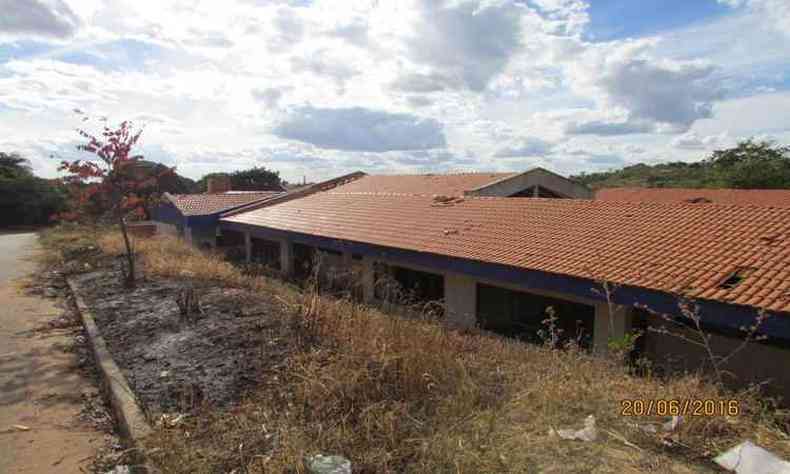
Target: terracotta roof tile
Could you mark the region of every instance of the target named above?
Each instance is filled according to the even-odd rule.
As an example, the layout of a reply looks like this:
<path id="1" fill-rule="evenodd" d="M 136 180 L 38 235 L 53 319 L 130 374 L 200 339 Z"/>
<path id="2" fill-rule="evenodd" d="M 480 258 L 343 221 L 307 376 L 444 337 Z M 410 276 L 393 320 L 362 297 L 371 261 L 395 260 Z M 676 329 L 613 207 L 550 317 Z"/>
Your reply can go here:
<path id="1" fill-rule="evenodd" d="M 357 180 L 339 187 L 331 192 L 354 193 L 368 193 L 393 194 L 461 196 L 465 192 L 508 177 L 513 176 L 518 173 L 488 173 L 430 174 L 402 175 L 367 175 Z"/>
<path id="2" fill-rule="evenodd" d="M 775 311 L 790 312 L 790 299 L 758 292 L 764 288 L 790 288 L 790 209 L 688 204 L 636 203 L 584 200 L 558 200 L 534 198 L 465 198 L 448 205 L 437 205 L 431 197 L 422 196 L 342 193 L 334 191 L 322 193 L 233 216 L 224 220 L 295 232 L 476 260 L 584 278 L 599 279 L 661 291 L 688 289 L 693 296 L 761 307 Z M 742 267 L 755 268 L 731 290 L 719 288 L 724 279 Z M 767 228 L 775 237 L 770 244 L 764 240 Z"/>
<path id="3" fill-rule="evenodd" d="M 698 188 L 657 188 L 624 187 L 620 188 L 604 188 L 596 191 L 595 200 L 631 202 L 661 202 L 665 203 L 694 202 L 703 203 L 709 201 L 716 204 L 731 205 L 748 205 L 770 207 L 781 207 L 790 208 L 790 189 L 730 189 L 722 188 L 718 189 Z"/>
<path id="4" fill-rule="evenodd" d="M 185 216 L 209 215 L 243 205 L 265 200 L 281 194 L 281 192 L 271 191 L 263 192 L 233 192 L 213 194 L 194 194 L 168 195 L 170 200 L 179 210 Z"/>

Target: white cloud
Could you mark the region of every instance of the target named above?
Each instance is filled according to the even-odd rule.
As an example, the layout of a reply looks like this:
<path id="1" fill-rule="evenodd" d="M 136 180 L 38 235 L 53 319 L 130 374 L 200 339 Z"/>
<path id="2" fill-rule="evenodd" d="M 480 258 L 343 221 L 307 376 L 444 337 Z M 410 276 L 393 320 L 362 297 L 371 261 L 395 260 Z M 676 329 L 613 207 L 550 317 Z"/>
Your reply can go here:
<path id="1" fill-rule="evenodd" d="M 465 86 L 473 90 L 483 90 L 491 78 L 503 71 L 509 60 L 521 46 L 521 27 L 520 18 L 526 9 L 515 2 L 486 2 L 460 1 L 456 2 L 422 2 L 421 15 L 414 36 L 408 41 L 410 58 L 416 62 L 436 69 L 439 75 L 449 79 L 441 81 Z"/>
<path id="2" fill-rule="evenodd" d="M 586 123 L 571 124 L 567 127 L 568 133 L 580 133 L 619 134 L 657 132 L 684 132 L 697 120 L 711 117 L 713 102 L 722 98 L 722 91 L 713 78 L 715 66 L 697 61 L 681 61 L 656 58 L 655 51 L 658 46 L 654 40 L 641 40 L 621 43 L 609 43 L 588 47 L 579 60 L 566 64 L 572 86 L 577 93 L 595 98 L 602 110 L 618 111 L 624 120 L 593 120 Z"/>
<path id="3" fill-rule="evenodd" d="M 777 30 L 783 33 L 790 35 L 790 3 L 785 0 L 719 0 L 720 3 L 726 4 L 733 8 L 746 7 L 770 21 Z"/>
<path id="4" fill-rule="evenodd" d="M 553 144 L 536 137 L 530 137 L 521 140 L 518 144 L 502 148 L 495 152 L 493 156 L 505 158 L 517 157 L 542 156 L 549 154 L 553 148 Z"/>
<path id="5" fill-rule="evenodd" d="M 167 155 L 187 175 L 261 164 L 278 168 L 287 179 L 319 179 L 361 168 L 372 171 L 516 170 L 538 165 L 568 173 L 642 161 L 700 159 L 699 145 L 718 147 L 749 136 L 768 134 L 780 140 L 789 138 L 786 58 L 790 39 L 776 28 L 784 5 L 767 0 L 747 0 L 728 14 L 642 39 L 592 43 L 584 39 L 589 19 L 585 0 L 404 0 L 393 2 L 366 0 L 231 0 L 220 2 L 189 2 L 165 0 L 24 0 L 27 5 L 44 5 L 50 13 L 68 4 L 63 25 L 0 18 L 0 25 L 10 25 L 0 45 L 0 147 L 30 152 L 38 172 L 54 175 L 46 151 L 74 142 L 74 127 L 99 125 L 96 121 L 78 122 L 71 110 L 80 108 L 93 118 L 107 116 L 110 124 L 127 118 L 146 125 L 143 142 L 155 157 Z M 25 27 L 37 38 L 34 46 L 17 40 Z M 8 4 L 21 5 L 23 0 L 2 0 Z"/>
<path id="6" fill-rule="evenodd" d="M 723 132 L 717 135 L 699 136 L 696 132 L 690 131 L 673 139 L 671 145 L 676 148 L 694 150 L 702 150 L 731 145 L 732 143 L 727 132 Z"/>
<path id="7" fill-rule="evenodd" d="M 80 20 L 67 4 L 60 0 L 0 0 L 0 35 L 4 34 L 14 37 L 47 37 L 64 39 L 74 35 L 80 24 Z"/>
<path id="8" fill-rule="evenodd" d="M 303 107 L 293 110 L 292 114 L 274 128 L 273 133 L 281 138 L 305 142 L 322 148 L 355 151 L 368 151 L 417 150 L 446 147 L 446 143 L 441 123 L 433 119 L 426 119 L 413 115 L 401 113 L 393 113 L 356 107 L 339 109 Z"/>
<path id="9" fill-rule="evenodd" d="M 571 135 L 581 135 L 585 134 L 598 135 L 622 135 L 653 132 L 655 128 L 653 123 L 645 121 L 632 121 L 612 122 L 600 120 L 589 120 L 591 121 L 573 122 L 568 122 L 565 128 L 565 132 Z"/>

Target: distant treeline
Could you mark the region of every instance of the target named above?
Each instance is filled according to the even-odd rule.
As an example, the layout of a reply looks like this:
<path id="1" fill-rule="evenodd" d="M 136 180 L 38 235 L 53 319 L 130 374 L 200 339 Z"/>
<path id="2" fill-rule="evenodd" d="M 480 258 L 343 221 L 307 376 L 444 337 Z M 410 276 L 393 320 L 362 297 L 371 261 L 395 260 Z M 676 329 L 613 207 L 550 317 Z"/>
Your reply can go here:
<path id="1" fill-rule="evenodd" d="M 31 170 L 29 161 L 18 154 L 0 152 L 0 227 L 39 225 L 48 223 L 51 215 L 62 211 L 66 208 L 67 190 L 56 180 L 49 180 L 36 177 Z"/>
<path id="2" fill-rule="evenodd" d="M 8 153 L 0 152 L 0 227 L 45 225 L 49 223 L 53 215 L 67 211 L 74 200 L 70 193 L 69 187 L 65 185 L 58 179 L 45 179 L 35 176 L 31 169 L 29 161 L 17 153 Z M 150 191 L 160 194 L 164 192 L 177 193 L 190 193 L 197 192 L 198 186 L 196 182 L 188 178 L 173 173 L 167 174 L 162 173 L 166 168 L 163 164 L 147 161 L 138 161 L 136 165 L 139 173 L 145 176 L 163 176 L 157 180 L 158 185 Z M 95 214 L 102 214 L 105 210 L 102 203 L 97 200 L 89 205 Z"/>
<path id="3" fill-rule="evenodd" d="M 774 189 L 790 188 L 790 147 L 778 145 L 772 142 L 747 140 L 739 143 L 736 147 L 716 151 L 701 161 L 692 163 L 674 162 L 651 165 L 640 163 L 617 170 L 593 173 L 584 173 L 571 177 L 593 188 L 614 187 L 671 187 L 706 188 Z"/>
<path id="4" fill-rule="evenodd" d="M 35 176 L 27 159 L 17 153 L 0 152 L 0 227 L 46 225 L 53 215 L 67 211 L 75 204 L 69 188 L 57 179 L 45 179 Z M 279 190 L 285 183 L 280 177 L 278 172 L 259 167 L 227 173 L 211 173 L 196 181 L 172 172 L 164 173 L 168 168 L 159 163 L 141 160 L 135 163 L 136 172 L 144 176 L 157 177 L 157 185 L 147 191 L 160 195 L 165 192 L 176 194 L 185 194 L 205 192 L 209 178 L 219 176 L 229 176 L 233 190 Z M 101 202 L 98 195 L 80 206 L 98 216 L 106 212 L 106 203 Z"/>

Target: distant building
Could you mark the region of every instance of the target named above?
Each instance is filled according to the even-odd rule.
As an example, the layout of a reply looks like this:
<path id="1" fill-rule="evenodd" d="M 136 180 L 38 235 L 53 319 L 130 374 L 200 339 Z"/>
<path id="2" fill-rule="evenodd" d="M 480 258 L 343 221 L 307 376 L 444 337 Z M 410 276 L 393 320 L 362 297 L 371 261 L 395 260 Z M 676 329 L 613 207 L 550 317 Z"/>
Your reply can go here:
<path id="1" fill-rule="evenodd" d="M 221 213 L 229 211 L 251 204 L 265 201 L 281 194 L 281 191 L 270 191 L 236 192 L 230 190 L 230 180 L 226 177 L 208 179 L 208 192 L 204 194 L 173 194 L 165 193 L 162 200 L 154 213 L 154 219 L 157 223 L 159 232 L 178 235 L 199 246 L 215 247 L 218 233 L 218 220 Z"/>

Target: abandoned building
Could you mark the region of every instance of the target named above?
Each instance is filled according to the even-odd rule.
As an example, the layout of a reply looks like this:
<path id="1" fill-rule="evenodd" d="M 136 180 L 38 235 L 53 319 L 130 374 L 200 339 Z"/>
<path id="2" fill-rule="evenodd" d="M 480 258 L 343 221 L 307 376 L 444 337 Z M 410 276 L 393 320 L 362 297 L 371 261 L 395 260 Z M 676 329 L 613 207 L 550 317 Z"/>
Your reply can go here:
<path id="1" fill-rule="evenodd" d="M 182 236 L 187 241 L 202 247 L 213 247 L 217 245 L 218 231 L 218 221 L 220 214 L 247 205 L 265 201 L 282 194 L 282 191 L 231 191 L 230 181 L 228 177 L 209 178 L 207 194 L 186 194 L 176 195 L 165 193 L 161 202 L 153 214 L 153 219 L 157 222 L 158 232 Z"/>
<path id="2" fill-rule="evenodd" d="M 243 246 L 245 258 L 267 264 L 287 275 L 306 276 L 317 252 L 326 259 L 326 269 L 353 268 L 361 280 L 360 297 L 374 303 L 384 297 L 378 285 L 381 280 L 394 280 L 418 299 L 440 301 L 448 324 L 463 327 L 477 327 L 535 342 L 550 307 L 564 336 L 596 351 L 606 351 L 609 342 L 637 330 L 681 315 L 683 301 L 694 300 L 705 331 L 712 333 L 714 347 L 723 351 L 736 347 L 742 338 L 739 328 L 752 326 L 760 315 L 768 315 L 758 329 L 770 339 L 750 346 L 725 366 L 743 382 L 771 381 L 790 395 L 790 375 L 781 364 L 766 362 L 789 356 L 790 329 L 790 208 L 751 205 L 727 205 L 695 200 L 663 202 L 596 199 L 588 188 L 548 171 L 537 169 L 515 174 L 481 173 L 445 175 L 372 176 L 358 173 L 326 182 L 293 196 L 286 195 L 220 213 L 217 226 L 222 238 Z M 647 330 L 637 343 L 641 355 L 662 363 L 671 359 L 673 369 L 696 369 L 705 355 L 676 338 Z"/>

